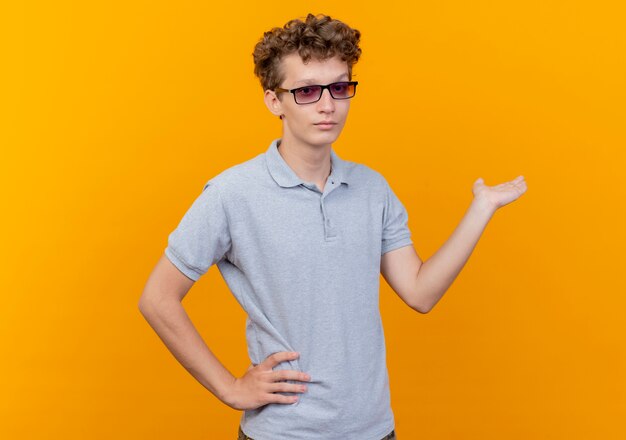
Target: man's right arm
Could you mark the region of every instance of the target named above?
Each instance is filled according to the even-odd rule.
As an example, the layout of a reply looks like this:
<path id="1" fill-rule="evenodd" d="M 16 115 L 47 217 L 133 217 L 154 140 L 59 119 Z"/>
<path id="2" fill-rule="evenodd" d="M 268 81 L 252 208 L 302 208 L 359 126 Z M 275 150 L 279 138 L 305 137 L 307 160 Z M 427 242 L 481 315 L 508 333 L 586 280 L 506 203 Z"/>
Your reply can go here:
<path id="1" fill-rule="evenodd" d="M 209 349 L 192 323 L 181 302 L 195 282 L 186 276 L 163 254 L 149 277 L 139 302 L 139 310 L 173 355 L 194 378 L 226 405 L 238 410 L 254 409 L 269 403 L 290 404 L 295 402 L 299 397 L 276 394 L 280 392 L 303 393 L 308 389 L 303 384 L 291 384 L 284 382 L 289 380 L 306 382 L 311 379 L 306 373 L 294 370 L 274 370 L 274 367 L 283 362 L 296 359 L 300 354 L 289 352 L 277 352 L 270 355 L 262 362 L 249 368 L 242 377 L 237 378 L 231 374 Z"/>
<path id="2" fill-rule="evenodd" d="M 173 355 L 191 375 L 220 400 L 230 406 L 228 393 L 236 379 L 213 354 L 198 332 L 182 305 L 182 300 L 195 282 L 182 274 L 163 253 L 148 279 L 138 305 L 141 313 Z"/>

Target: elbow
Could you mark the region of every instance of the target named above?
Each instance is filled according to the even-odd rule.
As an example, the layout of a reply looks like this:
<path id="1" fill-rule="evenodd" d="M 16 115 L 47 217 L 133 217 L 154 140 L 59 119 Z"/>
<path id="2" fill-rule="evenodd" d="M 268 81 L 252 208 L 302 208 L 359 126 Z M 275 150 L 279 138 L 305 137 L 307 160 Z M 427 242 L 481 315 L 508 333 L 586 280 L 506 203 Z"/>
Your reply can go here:
<path id="1" fill-rule="evenodd" d="M 154 302 L 154 300 L 144 295 L 138 302 L 138 308 L 141 315 L 148 323 L 151 323 L 161 315 L 163 309 L 160 309 L 159 304 Z"/>
<path id="2" fill-rule="evenodd" d="M 140 312 L 143 316 L 146 316 L 148 305 L 146 300 L 145 295 L 142 295 L 139 300 L 138 303 L 138 308 Z"/>
<path id="3" fill-rule="evenodd" d="M 429 296 L 424 288 L 423 282 L 419 282 L 418 276 L 425 263 L 423 263 L 418 266 L 418 271 L 416 276 L 415 274 L 415 282 L 411 298 L 413 299 L 411 306 L 411 308 L 421 314 L 426 314 L 430 312 L 434 305 L 435 304 L 428 300 Z"/>
<path id="4" fill-rule="evenodd" d="M 147 320 L 149 320 L 156 316 L 163 314 L 167 314 L 171 313 L 172 309 L 181 305 L 181 301 L 174 297 L 161 295 L 153 290 L 145 289 L 138 301 L 137 305 L 140 312 Z"/>
<path id="5" fill-rule="evenodd" d="M 434 304 L 429 303 L 425 301 L 418 301 L 413 303 L 412 308 L 416 311 L 421 314 L 426 314 L 430 312 L 434 306 Z"/>
<path id="6" fill-rule="evenodd" d="M 151 313 L 154 310 L 155 306 L 153 299 L 144 291 L 139 299 L 137 306 L 140 312 L 143 316 L 147 318 Z"/>
<path id="7" fill-rule="evenodd" d="M 421 314 L 425 314 L 429 313 L 432 308 L 432 307 L 424 305 L 418 305 L 413 307 L 414 310 Z"/>
<path id="8" fill-rule="evenodd" d="M 410 306 L 416 311 L 421 314 L 426 314 L 431 311 L 438 301 L 438 297 L 432 294 L 432 292 L 422 288 L 422 285 L 416 287 L 411 298 L 412 300 Z"/>
<path id="9" fill-rule="evenodd" d="M 159 295 L 159 291 L 155 287 L 155 286 L 148 283 L 144 288 L 140 297 L 137 304 L 139 310 L 144 317 L 146 317 L 151 314 L 160 306 L 160 302 L 162 302 L 163 296 Z"/>

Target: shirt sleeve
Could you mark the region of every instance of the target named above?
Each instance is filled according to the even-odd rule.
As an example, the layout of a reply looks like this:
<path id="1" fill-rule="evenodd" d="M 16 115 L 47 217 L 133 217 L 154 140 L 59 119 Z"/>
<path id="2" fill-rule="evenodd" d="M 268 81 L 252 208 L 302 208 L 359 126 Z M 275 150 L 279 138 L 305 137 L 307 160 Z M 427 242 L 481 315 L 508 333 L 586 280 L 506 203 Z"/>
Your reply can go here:
<path id="1" fill-rule="evenodd" d="M 185 275 L 195 282 L 214 264 L 221 260 L 231 247 L 231 239 L 226 215 L 218 188 L 215 183 L 208 181 L 202 191 L 185 214 L 174 231 L 170 233 L 165 253 L 169 260 Z"/>
<path id="2" fill-rule="evenodd" d="M 408 214 L 405 208 L 393 191 L 385 179 L 384 179 L 386 198 L 383 213 L 383 225 L 381 249 L 381 255 L 392 250 L 405 246 L 413 244 L 411 237 L 411 233 L 408 227 Z"/>

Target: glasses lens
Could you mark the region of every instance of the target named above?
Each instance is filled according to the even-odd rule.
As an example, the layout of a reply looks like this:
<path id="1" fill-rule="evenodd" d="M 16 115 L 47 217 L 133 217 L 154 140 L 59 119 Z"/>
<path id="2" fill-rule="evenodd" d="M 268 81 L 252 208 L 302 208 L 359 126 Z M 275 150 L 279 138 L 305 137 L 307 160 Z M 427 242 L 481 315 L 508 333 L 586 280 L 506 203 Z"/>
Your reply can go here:
<path id="1" fill-rule="evenodd" d="M 313 85 L 315 86 L 310 86 L 302 87 L 297 89 L 294 94 L 296 102 L 300 104 L 303 104 L 317 101 L 320 98 L 322 87 Z"/>
<path id="2" fill-rule="evenodd" d="M 354 96 L 355 90 L 355 86 L 353 83 L 345 82 L 341 82 L 337 83 L 331 84 L 329 88 L 334 99 L 346 99 Z"/>

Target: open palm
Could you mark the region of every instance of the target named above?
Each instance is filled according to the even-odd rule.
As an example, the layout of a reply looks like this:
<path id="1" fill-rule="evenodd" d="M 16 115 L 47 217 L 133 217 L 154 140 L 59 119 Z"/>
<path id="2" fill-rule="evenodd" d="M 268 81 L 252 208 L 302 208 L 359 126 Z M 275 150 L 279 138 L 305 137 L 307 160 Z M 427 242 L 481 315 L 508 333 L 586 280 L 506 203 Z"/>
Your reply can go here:
<path id="1" fill-rule="evenodd" d="M 495 209 L 497 209 L 514 201 L 526 192 L 527 186 L 523 176 L 519 176 L 513 180 L 494 186 L 488 186 L 484 184 L 484 180 L 480 178 L 475 181 L 473 185 L 473 190 L 474 198 L 478 200 L 482 200 L 486 202 Z"/>

